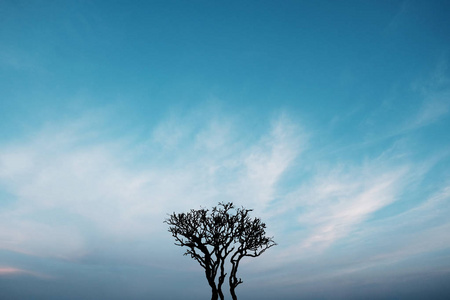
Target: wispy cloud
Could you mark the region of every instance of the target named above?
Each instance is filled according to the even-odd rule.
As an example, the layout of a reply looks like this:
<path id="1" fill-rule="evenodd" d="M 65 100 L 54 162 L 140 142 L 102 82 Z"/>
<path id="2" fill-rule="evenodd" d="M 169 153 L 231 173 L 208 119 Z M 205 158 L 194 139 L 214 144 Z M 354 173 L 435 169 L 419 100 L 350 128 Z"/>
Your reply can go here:
<path id="1" fill-rule="evenodd" d="M 98 121 L 90 123 L 89 119 L 55 126 L 50 130 L 39 131 L 29 139 L 3 145 L 0 151 L 0 183 L 15 199 L 14 204 L 1 212 L 0 230 L 1 248 L 33 255 L 70 259 L 77 259 L 91 252 L 101 243 L 121 241 L 141 241 L 152 235 L 154 241 L 165 232 L 162 222 L 168 212 L 215 204 L 221 200 L 227 201 L 232 200 L 241 205 L 262 209 L 273 199 L 276 185 L 283 173 L 300 151 L 296 126 L 286 117 L 277 118 L 268 132 L 254 137 L 253 142 L 244 141 L 238 130 L 232 130 L 234 124 L 232 120 L 225 117 L 187 122 L 182 118 L 165 120 L 156 127 L 150 137 L 141 137 L 139 141 L 125 142 L 119 138 L 115 142 L 102 138 L 103 128 L 97 128 Z M 172 128 L 181 128 L 174 141 Z M 147 157 L 144 163 L 138 163 L 143 155 Z M 144 155 L 139 151 L 149 151 Z"/>
<path id="2" fill-rule="evenodd" d="M 411 181 L 410 167 L 406 165 L 394 166 L 381 166 L 379 158 L 360 166 L 345 168 L 341 167 L 329 169 L 324 169 L 318 172 L 313 179 L 301 185 L 299 189 L 287 196 L 287 202 L 280 218 L 291 215 L 290 222 L 285 224 L 286 227 L 297 228 L 296 232 L 291 230 L 291 239 L 297 234 L 296 243 L 293 243 L 279 254 L 281 260 L 298 259 L 312 254 L 316 255 L 326 250 L 336 242 L 346 237 L 375 212 L 395 202 L 407 183 Z"/>
<path id="3" fill-rule="evenodd" d="M 37 272 L 22 269 L 11 267 L 0 267 L 0 277 L 5 276 L 11 277 L 12 276 L 31 276 L 43 279 L 47 279 L 51 278 L 50 276 Z"/>
<path id="4" fill-rule="evenodd" d="M 450 247 L 450 240 L 447 233 L 450 228 L 450 223 L 447 216 L 450 212 L 450 187 L 445 185 L 422 201 L 391 216 L 368 220 L 370 214 L 404 197 L 407 189 L 412 189 L 425 174 L 420 170 L 415 170 L 411 167 L 375 180 L 374 188 L 364 192 L 357 192 L 357 198 L 348 197 L 345 205 L 338 202 L 320 206 L 320 197 L 309 202 L 311 207 L 299 218 L 308 228 L 306 235 L 301 228 L 289 236 L 289 240 L 296 240 L 297 244 L 287 248 L 276 249 L 270 253 L 272 263 L 257 266 L 254 272 L 261 272 L 268 269 L 279 274 L 275 283 L 267 282 L 267 284 L 275 284 L 292 285 L 331 280 L 335 278 L 353 278 L 357 276 L 361 279 L 375 276 L 390 276 L 400 272 L 403 276 L 428 272 L 439 272 L 448 273 L 450 265 L 443 263 L 436 265 L 427 265 L 425 257 L 441 251 L 448 251 Z M 370 271 L 381 267 L 385 270 L 380 274 Z M 331 190 L 336 194 L 340 189 L 335 186 L 325 193 L 329 194 Z M 346 186 L 349 190 L 354 190 L 358 183 Z M 401 268 L 402 272 L 397 270 L 398 265 L 409 265 Z M 413 265 L 407 263 L 414 259 Z M 330 197 L 336 201 L 336 196 Z M 290 265 L 285 263 L 290 261 Z"/>
<path id="5" fill-rule="evenodd" d="M 31 134 L 28 138 L 10 142 L 0 147 L 0 185 L 14 198 L 0 213 L 0 247 L 6 250 L 31 255 L 72 261 L 115 260 L 158 266 L 167 261 L 166 252 L 173 247 L 163 222 L 166 213 L 215 204 L 219 201 L 233 201 L 237 204 L 256 209 L 255 213 L 268 223 L 269 234 L 274 235 L 279 245 L 267 254 L 266 264 L 249 267 L 252 272 L 270 269 L 280 273 L 279 280 L 286 284 L 298 284 L 307 273 L 310 280 L 358 273 L 380 264 L 393 265 L 409 257 L 447 248 L 447 239 L 439 239 L 449 227 L 445 220 L 433 227 L 421 216 L 438 216 L 434 213 L 448 201 L 448 190 L 444 189 L 424 202 L 411 204 L 410 210 L 400 210 L 390 218 L 373 219 L 375 214 L 405 199 L 405 194 L 424 178 L 441 157 L 424 162 L 416 162 L 408 156 L 407 146 L 394 144 L 377 155 L 367 156 L 364 160 L 308 161 L 309 133 L 286 115 L 280 115 L 271 122 L 266 131 L 253 132 L 243 120 L 222 114 L 193 115 L 173 114 L 148 130 L 148 135 L 131 133 L 132 138 L 113 137 L 95 115 L 72 122 L 57 124 Z M 382 236 L 397 237 L 411 225 L 419 222 L 423 225 L 416 235 L 406 234 L 388 246 Z M 380 240 L 376 249 L 364 247 L 367 240 Z M 352 247 L 348 252 L 335 251 L 332 258 L 329 252 L 337 247 Z M 415 238 L 426 240 L 427 247 L 421 246 Z"/>
<path id="6" fill-rule="evenodd" d="M 421 95 L 422 99 L 422 103 L 417 112 L 412 118 L 408 120 L 399 131 L 400 134 L 406 132 L 430 125 L 448 116 L 450 105 L 450 80 L 448 76 L 448 61 L 446 58 L 439 61 L 431 75 L 425 79 L 417 80 L 412 86 L 412 90 Z"/>
<path id="7" fill-rule="evenodd" d="M 427 95 L 429 99 L 425 101 L 417 114 L 414 119 L 408 122 L 403 131 L 408 131 L 412 130 L 429 125 L 438 121 L 448 115 L 449 110 L 450 106 L 450 91 L 446 91 L 436 94 Z"/>

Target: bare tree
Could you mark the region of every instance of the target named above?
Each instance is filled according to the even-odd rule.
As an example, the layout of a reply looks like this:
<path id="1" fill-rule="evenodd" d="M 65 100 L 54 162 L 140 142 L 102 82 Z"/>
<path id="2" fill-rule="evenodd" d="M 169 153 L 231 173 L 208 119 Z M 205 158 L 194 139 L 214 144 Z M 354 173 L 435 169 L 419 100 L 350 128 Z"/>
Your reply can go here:
<path id="1" fill-rule="evenodd" d="M 265 224 L 258 218 L 252 219 L 248 214 L 253 210 L 242 208 L 235 208 L 233 203 L 220 203 L 210 210 L 202 208 L 198 210 L 191 209 L 188 213 L 172 213 L 164 222 L 169 225 L 169 229 L 176 241 L 175 245 L 188 247 L 184 255 L 189 255 L 196 260 L 205 270 L 205 274 L 212 291 L 211 300 L 224 299 L 222 287 L 226 277 L 225 268 L 226 258 L 230 256 L 231 268 L 229 279 L 230 292 L 233 300 L 237 299 L 235 292 L 236 287 L 243 282 L 237 278 L 237 272 L 240 261 L 244 257 L 256 257 L 260 255 L 266 250 L 276 244 L 271 237 L 265 237 Z"/>

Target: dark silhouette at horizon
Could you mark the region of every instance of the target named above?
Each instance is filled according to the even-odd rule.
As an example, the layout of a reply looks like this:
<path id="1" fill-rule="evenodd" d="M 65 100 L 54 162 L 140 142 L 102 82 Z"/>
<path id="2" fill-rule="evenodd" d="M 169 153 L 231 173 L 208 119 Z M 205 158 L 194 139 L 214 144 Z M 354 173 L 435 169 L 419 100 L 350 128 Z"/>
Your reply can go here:
<path id="1" fill-rule="evenodd" d="M 237 300 L 236 289 L 243 281 L 236 276 L 241 258 L 248 257 L 257 257 L 276 244 L 271 237 L 264 236 L 266 225 L 258 218 L 251 218 L 249 214 L 253 209 L 236 208 L 232 202 L 227 203 L 220 203 L 210 210 L 202 208 L 197 210 L 192 209 L 187 213 L 173 213 L 164 222 L 169 225 L 169 229 L 176 241 L 175 245 L 188 248 L 184 254 L 196 259 L 205 270 L 205 274 L 212 293 L 211 300 L 224 299 L 222 288 L 226 278 L 225 266 L 228 256 L 231 269 L 228 278 L 229 290 L 233 300 Z"/>

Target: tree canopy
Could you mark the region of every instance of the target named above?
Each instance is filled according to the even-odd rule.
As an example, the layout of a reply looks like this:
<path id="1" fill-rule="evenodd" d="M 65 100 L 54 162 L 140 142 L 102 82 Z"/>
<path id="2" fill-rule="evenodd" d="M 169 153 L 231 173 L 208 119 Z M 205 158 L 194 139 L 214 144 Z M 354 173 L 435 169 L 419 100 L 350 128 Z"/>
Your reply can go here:
<path id="1" fill-rule="evenodd" d="M 231 266 L 229 281 L 230 294 L 234 300 L 238 299 L 235 292 L 237 286 L 243 282 L 237 275 L 239 264 L 243 257 L 257 257 L 276 244 L 272 238 L 265 235 L 266 225 L 258 218 L 251 218 L 249 213 L 253 210 L 240 207 L 236 208 L 232 202 L 228 203 L 221 203 L 209 210 L 204 208 L 198 209 L 192 209 L 186 213 L 172 213 L 164 222 L 169 225 L 169 231 L 176 240 L 175 245 L 188 247 L 184 255 L 189 255 L 199 263 L 205 270 L 205 274 L 212 291 L 211 300 L 224 299 L 222 287 L 226 277 L 225 266 L 227 257 Z"/>

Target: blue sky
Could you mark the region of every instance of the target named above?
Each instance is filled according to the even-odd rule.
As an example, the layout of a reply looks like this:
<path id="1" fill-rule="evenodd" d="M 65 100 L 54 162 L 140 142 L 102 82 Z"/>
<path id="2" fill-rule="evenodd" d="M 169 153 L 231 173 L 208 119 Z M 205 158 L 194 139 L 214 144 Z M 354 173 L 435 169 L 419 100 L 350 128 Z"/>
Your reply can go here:
<path id="1" fill-rule="evenodd" d="M 170 212 L 210 206 L 227 200 L 254 209 L 254 215 L 262 218 L 278 245 L 257 258 L 243 262 L 240 272 L 245 283 L 237 289 L 241 299 L 447 299 L 450 294 L 450 106 L 450 5 L 445 1 L 0 1 L 0 290 L 4 299 L 208 299 L 210 292 L 200 266 L 183 254 L 183 250 L 175 245 L 163 221 Z"/>

